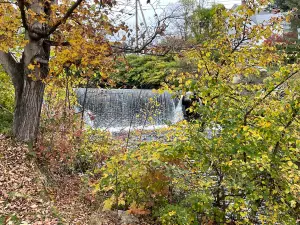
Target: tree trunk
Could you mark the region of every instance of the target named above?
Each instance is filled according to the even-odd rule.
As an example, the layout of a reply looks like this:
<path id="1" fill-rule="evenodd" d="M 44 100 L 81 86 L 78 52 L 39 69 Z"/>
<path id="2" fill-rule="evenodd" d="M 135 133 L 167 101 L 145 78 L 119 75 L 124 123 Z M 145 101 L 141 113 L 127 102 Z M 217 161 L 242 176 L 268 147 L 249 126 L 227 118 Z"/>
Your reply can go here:
<path id="1" fill-rule="evenodd" d="M 22 66 L 21 68 L 23 75 L 21 75 L 22 79 L 20 79 L 15 87 L 15 108 L 13 126 L 13 134 L 16 139 L 20 141 L 29 142 L 35 143 L 37 138 L 40 118 L 43 101 L 45 86 L 44 80 L 48 75 L 48 64 L 50 53 L 50 46 L 44 44 L 44 39 L 39 40 L 37 41 L 30 39 L 28 44 L 25 46 L 21 62 Z M 34 69 L 28 69 L 29 65 L 34 65 Z"/>
<path id="2" fill-rule="evenodd" d="M 45 86 L 43 82 L 39 80 L 35 81 L 30 79 L 25 79 L 24 84 L 22 90 L 16 91 L 16 105 L 14 114 L 13 129 L 13 133 L 16 139 L 21 141 L 30 142 L 35 142 L 37 137 L 39 125 L 41 111 Z"/>

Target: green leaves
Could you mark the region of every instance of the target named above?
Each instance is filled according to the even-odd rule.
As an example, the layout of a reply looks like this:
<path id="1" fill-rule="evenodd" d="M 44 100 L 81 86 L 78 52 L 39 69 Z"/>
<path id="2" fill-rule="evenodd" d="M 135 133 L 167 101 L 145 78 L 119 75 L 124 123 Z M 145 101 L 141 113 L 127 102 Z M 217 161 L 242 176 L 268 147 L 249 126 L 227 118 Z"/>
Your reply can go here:
<path id="1" fill-rule="evenodd" d="M 8 133 L 10 132 L 13 119 L 14 99 L 14 89 L 9 77 L 2 69 L 0 66 L 0 133 Z"/>
<path id="2" fill-rule="evenodd" d="M 150 88 L 155 88 L 160 87 L 160 85 L 164 80 L 171 72 L 173 70 L 179 67 L 178 63 L 173 58 L 168 56 L 164 57 L 147 56 L 135 55 L 129 55 L 123 60 L 119 59 L 116 65 L 115 71 L 110 74 L 111 77 L 115 82 L 117 86 L 135 87 Z"/>

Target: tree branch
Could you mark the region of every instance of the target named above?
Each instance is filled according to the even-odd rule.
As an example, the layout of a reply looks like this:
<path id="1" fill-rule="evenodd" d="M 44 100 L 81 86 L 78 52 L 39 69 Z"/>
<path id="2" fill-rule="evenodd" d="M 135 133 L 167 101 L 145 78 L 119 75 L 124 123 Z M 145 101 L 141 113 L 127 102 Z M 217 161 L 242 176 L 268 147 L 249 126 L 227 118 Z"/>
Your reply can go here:
<path id="1" fill-rule="evenodd" d="M 70 43 L 66 41 L 67 42 L 59 42 L 48 40 L 44 40 L 44 43 L 50 46 L 71 46 L 71 44 Z"/>
<path id="2" fill-rule="evenodd" d="M 8 1 L 0 1 L 0 4 L 13 4 L 18 5 L 16 3 Z"/>
<path id="3" fill-rule="evenodd" d="M 26 29 L 24 30 L 28 30 L 28 26 L 26 17 L 25 8 L 24 0 L 18 0 L 18 4 L 21 14 L 22 21 L 23 27 Z"/>
<path id="4" fill-rule="evenodd" d="M 47 34 L 47 36 L 51 35 L 52 33 L 56 31 L 57 28 L 69 18 L 74 11 L 83 1 L 84 0 L 77 0 L 68 10 L 62 19 L 58 21 L 55 25 L 50 28 Z"/>
<path id="5" fill-rule="evenodd" d="M 6 53 L 7 52 L 0 51 L 0 63 L 3 67 L 6 73 L 11 77 L 13 84 L 16 89 L 18 89 L 21 87 L 22 83 L 22 77 L 23 79 L 22 72 L 22 68 L 20 68 L 20 63 L 17 62 L 10 52 Z"/>
<path id="6" fill-rule="evenodd" d="M 8 112 L 10 114 L 14 114 L 12 112 L 0 104 L 0 108 L 4 111 Z"/>
<path id="7" fill-rule="evenodd" d="M 286 133 L 286 131 L 291 125 L 296 118 L 298 114 L 299 110 L 299 109 L 297 110 L 293 110 L 292 116 L 291 118 L 284 127 L 284 128 L 280 136 L 280 139 L 277 141 L 275 146 L 273 150 L 273 155 L 276 155 L 279 149 L 280 145 L 280 143 L 284 137 Z"/>
<path id="8" fill-rule="evenodd" d="M 246 30 L 247 26 L 246 21 L 243 26 L 242 36 L 241 38 L 231 51 L 231 55 L 232 54 L 236 51 L 237 51 L 239 47 L 243 44 L 243 42 L 247 40 L 246 34 Z M 218 79 L 219 73 L 220 73 L 220 69 L 219 69 L 215 76 L 215 81 L 219 80 Z M 221 68 L 226 62 L 226 61 L 224 58 L 221 63 Z M 248 14 L 245 19 L 245 22 L 248 18 Z"/>
<path id="9" fill-rule="evenodd" d="M 265 96 L 259 99 L 245 114 L 244 119 L 244 125 L 248 124 L 247 123 L 247 121 L 248 117 L 255 108 L 262 102 L 275 90 L 283 84 L 292 77 L 300 71 L 295 71 L 297 72 L 294 72 L 287 77 L 278 84 L 272 88 L 269 92 L 267 92 Z"/>

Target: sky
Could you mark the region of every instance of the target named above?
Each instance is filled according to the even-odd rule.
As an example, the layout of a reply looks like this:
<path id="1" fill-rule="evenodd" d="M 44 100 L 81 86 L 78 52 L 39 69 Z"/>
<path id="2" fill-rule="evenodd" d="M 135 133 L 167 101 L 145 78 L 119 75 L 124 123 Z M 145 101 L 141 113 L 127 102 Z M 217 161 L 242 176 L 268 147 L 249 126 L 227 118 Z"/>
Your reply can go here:
<path id="1" fill-rule="evenodd" d="M 146 23 L 149 27 L 148 32 L 146 32 L 146 36 L 154 34 L 150 31 L 151 29 L 151 24 L 155 28 L 156 21 L 155 14 L 159 14 L 159 18 L 162 18 L 165 11 L 167 11 L 164 15 L 169 15 L 174 11 L 176 15 L 176 10 L 179 6 L 178 1 L 180 0 L 150 0 L 151 4 L 147 4 L 147 0 L 139 0 L 141 4 L 142 11 L 139 6 L 138 15 L 138 21 L 140 30 L 138 35 L 140 35 L 146 31 L 145 27 L 144 18 L 143 20 L 142 12 L 143 12 Z M 135 7 L 136 0 L 117 0 L 117 6 L 112 9 L 114 13 L 114 22 L 117 23 L 125 22 L 125 24 L 129 27 L 131 35 L 127 40 L 131 40 L 131 44 L 133 44 L 132 40 L 135 36 L 135 31 L 136 23 L 135 16 L 136 12 Z M 241 5 L 241 0 L 195 0 L 198 1 L 206 1 L 206 7 L 212 6 L 210 5 L 215 4 L 224 4 L 226 8 L 231 8 L 235 4 Z M 125 34 L 119 33 L 114 39 L 119 40 Z M 171 33 L 170 26 L 168 32 Z M 175 27 L 178 25 L 174 25 Z"/>
<path id="2" fill-rule="evenodd" d="M 224 4 L 226 8 L 230 8 L 235 4 L 241 4 L 241 0 L 214 0 L 216 1 L 212 0 L 208 0 L 208 1 L 210 4 L 216 2 L 214 3 L 219 3 Z"/>
<path id="3" fill-rule="evenodd" d="M 151 23 L 151 19 L 153 19 L 155 14 L 153 7 L 154 7 L 157 14 L 161 14 L 165 8 L 175 8 L 176 2 L 177 4 L 179 0 L 150 0 L 150 1 L 152 5 L 145 3 L 148 1 L 146 0 L 140 0 L 146 22 Z M 121 11 L 120 16 L 120 21 L 125 21 L 128 25 L 133 26 L 134 26 L 135 22 L 135 0 L 121 0 L 117 1 L 117 8 L 114 9 L 116 13 Z M 224 4 L 226 8 L 230 8 L 235 4 L 240 4 L 242 0 L 204 0 L 206 3 L 206 6 L 210 7 L 209 6 L 215 3 L 219 3 Z M 138 14 L 138 18 L 139 22 L 140 22 L 144 21 L 143 20 L 142 14 L 139 8 Z M 199 0 L 199 1 L 203 1 L 203 0 Z"/>

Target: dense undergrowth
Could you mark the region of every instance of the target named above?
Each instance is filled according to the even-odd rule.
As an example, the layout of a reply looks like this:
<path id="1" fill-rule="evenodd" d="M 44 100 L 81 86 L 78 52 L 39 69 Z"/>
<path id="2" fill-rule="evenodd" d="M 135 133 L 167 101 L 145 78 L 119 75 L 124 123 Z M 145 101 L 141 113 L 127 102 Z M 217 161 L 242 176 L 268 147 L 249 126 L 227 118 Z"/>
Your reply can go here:
<path id="1" fill-rule="evenodd" d="M 185 57 L 197 61 L 198 72 L 174 73 L 167 78 L 168 83 L 163 87 L 172 91 L 192 92 L 196 100 L 190 110 L 198 119 L 183 126 L 178 125 L 178 131 L 170 130 L 173 135 L 171 142 L 161 142 L 141 143 L 138 148 L 119 153 L 109 159 L 101 169 L 96 171 L 100 177 L 94 187 L 100 195 L 109 195 L 104 203 L 104 209 L 123 209 L 142 214 L 150 214 L 163 224 L 296 224 L 299 220 L 300 173 L 299 169 L 300 155 L 299 129 L 300 91 L 299 67 L 298 63 L 286 64 L 287 54 L 266 43 L 260 45 L 256 44 L 264 38 L 271 35 L 276 26 L 253 26 L 250 30 L 243 25 L 254 12 L 242 5 L 238 10 L 239 14 L 231 14 L 224 10 L 213 18 L 220 29 L 216 39 L 208 40 L 197 48 L 185 52 Z M 251 40 L 246 46 L 240 44 L 250 36 Z M 229 35 L 227 29 L 236 29 L 236 33 Z M 262 73 L 261 68 L 274 72 Z M 226 44 L 229 39 L 233 45 Z M 227 20 L 227 26 L 223 25 Z"/>
<path id="2" fill-rule="evenodd" d="M 12 123 L 13 118 L 14 100 L 14 88 L 10 80 L 10 79 L 4 71 L 3 71 L 1 67 L 0 68 L 0 133 L 10 134 Z"/>

